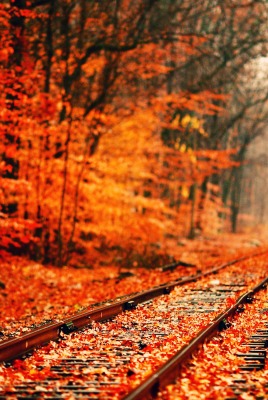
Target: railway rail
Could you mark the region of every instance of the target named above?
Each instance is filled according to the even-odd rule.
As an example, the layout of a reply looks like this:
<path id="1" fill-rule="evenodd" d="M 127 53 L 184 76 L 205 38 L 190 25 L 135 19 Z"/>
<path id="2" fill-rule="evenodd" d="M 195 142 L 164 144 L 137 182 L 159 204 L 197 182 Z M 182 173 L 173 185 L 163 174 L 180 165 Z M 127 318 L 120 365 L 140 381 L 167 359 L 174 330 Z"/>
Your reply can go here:
<path id="1" fill-rule="evenodd" d="M 261 290 L 266 288 L 268 281 L 268 276 L 253 288 L 239 297 L 234 304 L 219 315 L 209 324 L 196 335 L 188 344 L 184 346 L 153 375 L 123 399 L 128 400 L 140 399 L 152 397 L 156 397 L 157 393 L 167 385 L 178 372 L 178 368 L 182 365 L 183 361 L 193 353 L 203 343 L 218 332 L 229 327 L 228 318 L 232 316 L 237 312 L 242 312 L 242 305 L 245 303 L 252 303 L 254 294 Z M 243 344 L 253 349 L 246 353 L 239 353 L 247 362 L 239 367 L 242 370 L 253 370 L 262 368 L 264 362 L 266 357 L 266 352 L 265 348 L 268 347 L 268 324 L 267 328 L 258 332 L 250 337 L 251 340 Z"/>
<path id="2" fill-rule="evenodd" d="M 63 321 L 50 324 L 20 337 L 0 343 L 0 358 L 6 363 L 1 370 L 5 383 L 1 382 L 0 399 L 9 398 L 51 398 L 55 399 L 72 398 L 111 399 L 123 398 L 128 400 L 154 397 L 177 374 L 181 364 L 203 341 L 228 325 L 227 319 L 241 310 L 242 304 L 251 301 L 255 293 L 265 287 L 268 279 L 265 275 L 265 267 L 256 269 L 252 266 L 242 273 L 237 264 L 247 260 L 248 256 L 195 275 L 170 282 L 143 292 L 121 298 L 92 310 L 79 313 Z M 20 356 L 24 360 L 14 360 Z M 48 342 L 47 346 L 39 347 Z"/>
<path id="3" fill-rule="evenodd" d="M 197 280 L 208 275 L 214 274 L 230 265 L 246 260 L 249 256 L 245 256 L 231 261 L 216 267 L 207 270 L 203 272 L 198 272 L 191 276 L 182 277 L 175 280 L 139 293 L 135 293 L 104 302 L 91 307 L 92 309 L 76 313 L 68 318 L 55 322 L 50 322 L 44 325 L 18 337 L 0 341 L 0 362 L 14 359 L 50 341 L 59 339 L 63 333 L 71 333 L 72 331 L 80 329 L 94 321 L 101 321 L 114 316 L 120 313 L 135 307 L 138 304 L 163 294 L 169 293 L 174 287 L 183 285 Z M 162 268 L 169 267 L 169 265 Z"/>
<path id="4" fill-rule="evenodd" d="M 182 399 L 189 399 L 196 398 L 196 393 L 204 394 L 202 398 L 224 400 L 239 400 L 244 399 L 251 400 L 264 400 L 268 398 L 268 370 L 267 359 L 268 337 L 268 310 L 267 305 L 268 291 L 267 286 L 255 293 L 254 300 L 241 306 L 240 312 L 236 312 L 230 320 L 229 328 L 220 332 L 198 348 L 193 357 L 188 359 L 181 367 L 175 381 L 159 390 L 156 398 L 161 400 Z"/>

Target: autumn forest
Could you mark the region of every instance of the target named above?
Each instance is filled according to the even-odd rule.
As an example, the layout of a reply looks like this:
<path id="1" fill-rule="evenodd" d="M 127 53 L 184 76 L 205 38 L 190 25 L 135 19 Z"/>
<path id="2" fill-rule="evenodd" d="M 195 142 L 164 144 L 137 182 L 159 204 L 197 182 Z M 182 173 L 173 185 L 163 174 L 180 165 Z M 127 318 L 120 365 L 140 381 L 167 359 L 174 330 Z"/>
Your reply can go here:
<path id="1" fill-rule="evenodd" d="M 268 115 L 268 85 L 261 71 L 267 55 L 267 2 L 263 0 L 102 0 L 3 0 L 0 6 L 1 45 L 0 50 L 1 95 L 0 146 L 1 199 L 0 250 L 2 258 L 8 253 L 27 256 L 43 264 L 89 266 L 100 260 L 103 264 L 111 262 L 149 262 L 159 256 L 166 257 L 168 241 L 227 232 L 236 232 L 252 220 L 251 209 L 257 197 L 254 182 L 256 171 L 268 165 L 265 157 L 248 157 L 248 149 L 256 139 L 265 138 Z M 263 223 L 264 210 L 258 222 Z"/>

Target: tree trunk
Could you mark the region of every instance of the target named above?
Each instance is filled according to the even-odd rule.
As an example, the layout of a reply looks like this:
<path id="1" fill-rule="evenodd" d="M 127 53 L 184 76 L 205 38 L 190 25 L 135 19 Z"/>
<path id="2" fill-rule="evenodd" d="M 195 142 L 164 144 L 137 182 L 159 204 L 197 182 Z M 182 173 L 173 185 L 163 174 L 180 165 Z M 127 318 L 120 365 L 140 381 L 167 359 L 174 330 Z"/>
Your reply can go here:
<path id="1" fill-rule="evenodd" d="M 10 112 L 19 113 L 19 109 L 16 103 L 18 99 L 18 93 L 23 90 L 20 80 L 21 70 L 21 65 L 23 54 L 23 41 L 24 17 L 19 13 L 26 8 L 26 1 L 22 0 L 16 0 L 11 2 L 10 15 L 11 13 L 10 24 L 10 29 L 11 43 L 13 50 L 8 62 L 8 69 L 13 72 L 12 81 L 9 92 L 6 96 L 7 100 L 8 108 Z M 3 178 L 18 180 L 19 175 L 19 160 L 14 156 L 10 156 L 4 153 L 2 157 L 7 168 L 3 175 Z M 9 146 L 11 146 L 17 150 L 20 145 L 20 139 L 17 135 L 15 127 L 19 123 L 14 121 L 18 119 L 14 116 L 13 121 L 6 123 L 5 146 L 8 151 Z M 15 215 L 18 209 L 18 205 L 16 201 L 2 206 L 2 211 L 11 216 Z"/>

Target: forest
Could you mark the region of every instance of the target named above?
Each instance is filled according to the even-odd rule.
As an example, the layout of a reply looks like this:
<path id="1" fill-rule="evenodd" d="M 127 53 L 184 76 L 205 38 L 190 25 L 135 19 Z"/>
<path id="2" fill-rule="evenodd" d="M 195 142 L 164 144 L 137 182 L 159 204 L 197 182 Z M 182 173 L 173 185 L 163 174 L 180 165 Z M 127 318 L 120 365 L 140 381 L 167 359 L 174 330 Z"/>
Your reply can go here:
<path id="1" fill-rule="evenodd" d="M 253 207 L 258 209 L 258 223 L 265 223 L 265 186 L 260 177 L 256 186 L 255 178 L 267 173 L 267 154 L 259 152 L 248 155 L 250 146 L 259 140 L 259 148 L 263 150 L 268 119 L 268 94 L 267 67 L 267 25 L 268 7 L 266 0 L 40 0 L 2 0 L 0 7 L 0 71 L 1 77 L 0 162 L 0 254 L 3 259 L 7 254 L 24 255 L 43 264 L 82 266 L 115 264 L 146 265 L 157 259 L 167 260 L 170 239 L 178 244 L 183 238 L 191 239 L 238 231 L 248 224 L 254 224 Z"/>

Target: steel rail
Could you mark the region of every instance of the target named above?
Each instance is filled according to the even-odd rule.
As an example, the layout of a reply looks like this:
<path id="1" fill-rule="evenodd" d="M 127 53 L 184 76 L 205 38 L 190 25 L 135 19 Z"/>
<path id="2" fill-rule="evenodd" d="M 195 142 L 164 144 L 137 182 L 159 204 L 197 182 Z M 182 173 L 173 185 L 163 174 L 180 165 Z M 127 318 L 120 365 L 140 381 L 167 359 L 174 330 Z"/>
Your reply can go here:
<path id="1" fill-rule="evenodd" d="M 183 277 L 173 281 L 168 282 L 136 294 L 131 294 L 123 299 L 113 299 L 103 305 L 90 310 L 84 311 L 74 314 L 67 318 L 57 322 L 53 322 L 39 328 L 34 329 L 27 333 L 15 338 L 4 340 L 0 343 L 0 362 L 10 361 L 29 353 L 36 348 L 46 344 L 50 341 L 60 339 L 63 334 L 67 334 L 89 325 L 94 321 L 103 321 L 113 317 L 127 310 L 133 309 L 137 305 L 154 298 L 168 293 L 177 286 L 196 281 L 205 276 L 216 273 L 222 269 L 250 258 L 259 256 L 267 252 L 268 250 L 249 255 L 230 261 L 219 266 L 196 274 L 188 277 Z"/>
<path id="2" fill-rule="evenodd" d="M 226 319 L 234 315 L 242 304 L 252 301 L 254 293 L 266 288 L 268 281 L 268 276 L 253 288 L 240 296 L 234 304 L 218 316 L 206 327 L 201 330 L 188 344 L 184 346 L 171 358 L 154 373 L 130 393 L 123 398 L 123 400 L 141 400 L 156 397 L 157 393 L 167 385 L 173 381 L 179 373 L 180 367 L 185 360 L 190 357 L 199 346 L 223 329 L 228 327 L 226 324 Z"/>

